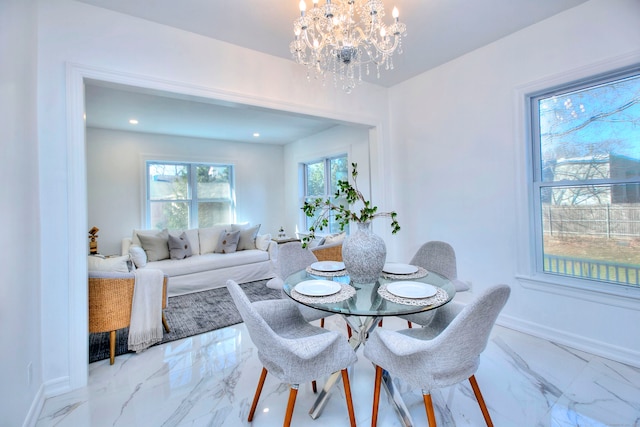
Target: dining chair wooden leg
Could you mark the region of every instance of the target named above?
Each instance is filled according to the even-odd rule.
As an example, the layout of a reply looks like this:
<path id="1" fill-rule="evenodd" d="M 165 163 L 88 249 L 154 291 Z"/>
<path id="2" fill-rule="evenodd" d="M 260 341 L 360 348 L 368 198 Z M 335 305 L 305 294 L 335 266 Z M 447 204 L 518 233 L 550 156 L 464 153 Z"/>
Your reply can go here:
<path id="1" fill-rule="evenodd" d="M 251 422 L 253 419 L 254 415 L 260 395 L 267 375 L 267 370 L 263 367 L 259 381 L 250 410 L 248 417 L 248 421 Z"/>
<path id="2" fill-rule="evenodd" d="M 283 426 L 288 427 L 290 426 L 293 412 L 297 395 L 298 390 L 298 386 L 298 384 L 291 385 L 290 393 L 286 411 L 285 418 Z"/>
<path id="3" fill-rule="evenodd" d="M 165 330 L 168 334 L 170 331 L 170 329 L 167 322 L 164 312 L 162 314 L 162 323 Z"/>
<path id="4" fill-rule="evenodd" d="M 321 318 L 320 321 L 320 327 L 323 328 L 325 327 L 325 318 Z"/>
<path id="5" fill-rule="evenodd" d="M 412 322 L 411 321 L 407 321 L 408 325 L 408 328 L 412 328 Z"/>
<path id="6" fill-rule="evenodd" d="M 376 365 L 375 368 L 374 392 L 373 401 L 372 416 L 372 420 L 371 427 L 377 427 L 377 420 L 379 403 L 380 393 L 382 374 L 382 368 Z"/>
<path id="7" fill-rule="evenodd" d="M 348 338 L 350 339 L 352 336 L 352 331 L 351 327 L 347 324 L 347 330 Z"/>
<path id="8" fill-rule="evenodd" d="M 423 393 L 423 397 L 424 403 L 426 410 L 428 422 L 429 427 L 436 427 L 436 423 L 435 414 L 432 402 L 432 398 L 430 394 L 427 394 Z"/>
<path id="9" fill-rule="evenodd" d="M 468 379 L 471 385 L 484 417 L 486 423 L 488 427 L 494 427 L 484 400 L 474 374 Z"/>
<path id="10" fill-rule="evenodd" d="M 356 427 L 356 423 L 354 410 L 351 391 L 349 378 L 347 369 L 343 369 L 341 372 L 345 391 L 345 398 L 347 403 L 347 407 L 350 420 L 351 427 Z"/>
<path id="11" fill-rule="evenodd" d="M 110 365 L 114 365 L 115 355 L 116 334 L 116 331 L 110 331 L 110 339 L 109 343 L 110 347 Z"/>
<path id="12" fill-rule="evenodd" d="M 315 380 L 313 380 L 312 383 L 312 387 L 313 393 L 317 393 L 317 384 Z"/>

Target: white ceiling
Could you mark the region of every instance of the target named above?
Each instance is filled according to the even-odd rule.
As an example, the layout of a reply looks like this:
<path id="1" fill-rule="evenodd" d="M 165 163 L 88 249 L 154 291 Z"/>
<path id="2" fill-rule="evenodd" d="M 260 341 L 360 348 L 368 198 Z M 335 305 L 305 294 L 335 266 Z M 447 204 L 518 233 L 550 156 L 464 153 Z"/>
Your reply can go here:
<path id="1" fill-rule="evenodd" d="M 385 7 L 390 10 L 395 4 L 400 12 L 400 18 L 407 26 L 407 37 L 403 39 L 404 54 L 394 56 L 394 70 L 381 71 L 381 79 L 371 76 L 366 81 L 388 87 L 392 86 L 519 30 L 582 3 L 587 0 L 385 0 Z M 137 131 L 254 142 L 252 132 L 262 133 L 261 142 L 285 143 L 336 125 L 322 120 L 251 108 L 232 108 L 201 99 L 194 102 L 169 96 L 158 96 L 98 86 L 89 87 L 87 93 L 87 126 L 132 130 L 124 111 L 137 111 L 139 123 Z M 298 0 L 126 0 L 77 0 L 82 2 L 174 27 L 280 57 L 290 59 L 288 47 L 292 37 L 292 22 L 299 15 Z"/>

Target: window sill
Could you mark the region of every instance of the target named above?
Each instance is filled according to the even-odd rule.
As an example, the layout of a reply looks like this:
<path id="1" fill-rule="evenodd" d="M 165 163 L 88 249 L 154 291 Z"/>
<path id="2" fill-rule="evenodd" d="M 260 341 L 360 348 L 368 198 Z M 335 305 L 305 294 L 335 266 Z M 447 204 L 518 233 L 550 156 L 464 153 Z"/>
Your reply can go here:
<path id="1" fill-rule="evenodd" d="M 533 275 L 517 274 L 516 278 L 521 285 L 525 288 L 533 290 L 556 294 L 573 298 L 579 298 L 588 301 L 636 310 L 640 309 L 640 287 L 606 284 L 592 281 L 574 280 L 565 277 L 539 274 Z"/>

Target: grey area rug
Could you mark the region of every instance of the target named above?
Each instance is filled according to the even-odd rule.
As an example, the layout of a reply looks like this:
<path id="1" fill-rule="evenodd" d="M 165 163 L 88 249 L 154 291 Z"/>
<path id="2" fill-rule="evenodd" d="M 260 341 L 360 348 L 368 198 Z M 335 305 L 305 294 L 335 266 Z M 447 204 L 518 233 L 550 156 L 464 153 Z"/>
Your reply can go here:
<path id="1" fill-rule="evenodd" d="M 170 297 L 168 305 L 164 311 L 170 330 L 168 334 L 165 330 L 163 340 L 156 345 L 203 333 L 242 322 L 241 317 L 226 287 L 178 296 Z M 89 363 L 109 358 L 109 332 L 89 334 Z M 252 302 L 262 300 L 277 299 L 281 298 L 281 291 L 266 287 L 266 280 L 261 281 L 251 282 L 240 285 Z M 116 331 L 116 356 L 128 352 L 128 328 Z"/>

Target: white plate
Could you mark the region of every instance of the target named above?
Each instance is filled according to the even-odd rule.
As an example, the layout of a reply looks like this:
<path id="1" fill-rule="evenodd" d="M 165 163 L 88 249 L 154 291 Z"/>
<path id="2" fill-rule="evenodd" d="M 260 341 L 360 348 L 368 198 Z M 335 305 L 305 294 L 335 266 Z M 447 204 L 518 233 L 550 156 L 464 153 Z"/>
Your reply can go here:
<path id="1" fill-rule="evenodd" d="M 339 283 L 325 280 L 309 280 L 298 283 L 294 288 L 298 293 L 309 296 L 325 296 L 335 294 L 341 290 L 341 286 Z"/>
<path id="2" fill-rule="evenodd" d="M 345 269 L 345 266 L 343 262 L 333 261 L 319 261 L 311 264 L 311 268 L 318 271 L 328 272 L 332 272 L 339 271 Z"/>
<path id="3" fill-rule="evenodd" d="M 397 274 L 412 274 L 418 272 L 418 267 L 413 265 L 397 263 L 386 263 L 383 268 L 384 273 Z"/>
<path id="4" fill-rule="evenodd" d="M 437 288 L 431 285 L 419 282 L 411 281 L 399 281 L 387 284 L 387 291 L 394 295 L 405 298 L 425 298 L 433 296 L 437 293 Z"/>

